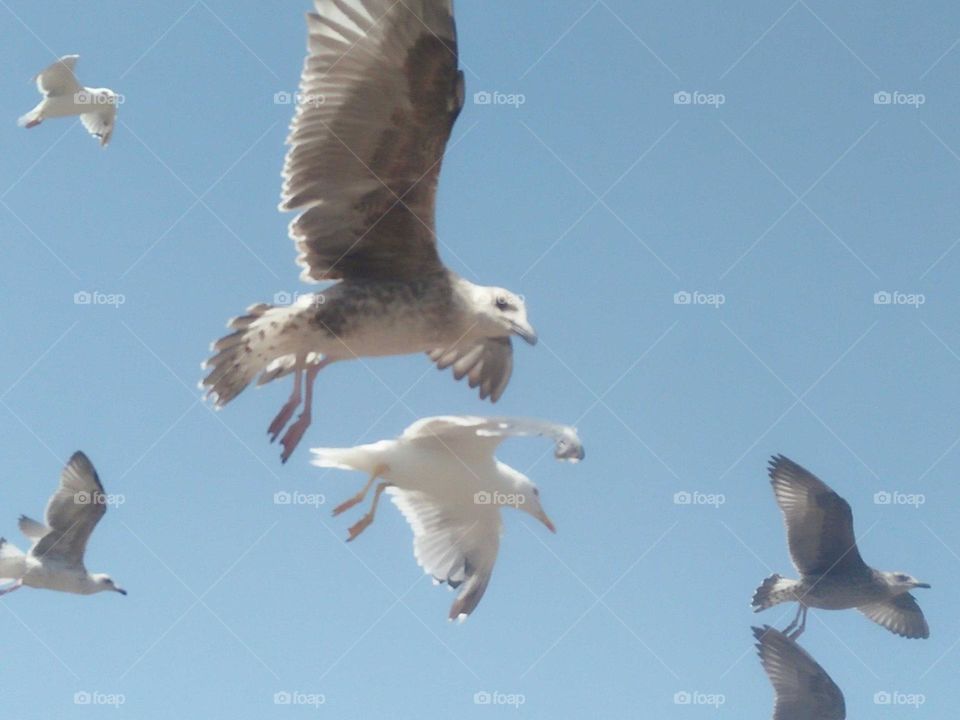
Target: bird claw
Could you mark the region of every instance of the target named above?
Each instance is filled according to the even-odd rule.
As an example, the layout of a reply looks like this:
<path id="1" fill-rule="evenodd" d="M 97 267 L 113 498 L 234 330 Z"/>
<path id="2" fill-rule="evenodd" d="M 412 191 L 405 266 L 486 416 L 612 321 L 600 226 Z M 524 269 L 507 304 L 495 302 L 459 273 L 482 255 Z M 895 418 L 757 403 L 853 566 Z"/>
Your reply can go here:
<path id="1" fill-rule="evenodd" d="M 332 512 L 332 516 L 336 517 L 344 512 L 360 503 L 363 499 L 363 495 L 359 494 L 352 497 L 335 507 Z"/>
<path id="2" fill-rule="evenodd" d="M 299 398 L 296 402 L 292 399 L 282 407 L 280 411 L 274 419 L 268 429 L 268 435 L 270 435 L 270 442 L 272 443 L 276 441 L 281 432 L 289 422 L 299 404 Z"/>
<path id="3" fill-rule="evenodd" d="M 304 412 L 292 426 L 288 430 L 280 442 L 284 449 L 281 455 L 281 461 L 285 464 L 298 445 L 311 421 L 311 417 L 309 412 Z"/>
<path id="4" fill-rule="evenodd" d="M 372 518 L 368 515 L 360 519 L 360 520 L 348 529 L 349 535 L 347 542 L 351 542 L 363 532 L 372 522 Z"/>

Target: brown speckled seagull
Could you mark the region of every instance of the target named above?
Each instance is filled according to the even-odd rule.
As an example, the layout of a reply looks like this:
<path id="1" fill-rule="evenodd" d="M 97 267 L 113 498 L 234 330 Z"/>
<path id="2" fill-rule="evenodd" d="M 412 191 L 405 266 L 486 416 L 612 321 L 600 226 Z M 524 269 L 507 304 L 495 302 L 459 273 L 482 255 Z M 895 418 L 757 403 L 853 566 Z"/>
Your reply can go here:
<path id="1" fill-rule="evenodd" d="M 294 373 L 294 391 L 267 431 L 275 441 L 303 402 L 302 414 L 284 433 L 282 459 L 285 463 L 310 425 L 313 383 L 320 370 L 338 360 L 425 352 L 442 369 L 452 367 L 457 380 L 466 376 L 483 398 L 496 402 L 506 388 L 512 371 L 512 334 L 534 345 L 538 337 L 528 320 L 522 298 L 504 289 L 474 285 L 445 267 L 438 255 L 434 228 L 436 191 L 444 149 L 464 100 L 464 78 L 458 67 L 457 41 L 451 0 L 315 0 L 316 13 L 308 15 L 309 43 L 285 164 L 281 210 L 300 210 L 290 227 L 305 282 L 340 281 L 319 293 L 304 296 L 291 306 L 256 305 L 229 323 L 234 332 L 215 342 L 203 386 L 218 408 L 230 402 L 259 375 L 258 385 Z"/>

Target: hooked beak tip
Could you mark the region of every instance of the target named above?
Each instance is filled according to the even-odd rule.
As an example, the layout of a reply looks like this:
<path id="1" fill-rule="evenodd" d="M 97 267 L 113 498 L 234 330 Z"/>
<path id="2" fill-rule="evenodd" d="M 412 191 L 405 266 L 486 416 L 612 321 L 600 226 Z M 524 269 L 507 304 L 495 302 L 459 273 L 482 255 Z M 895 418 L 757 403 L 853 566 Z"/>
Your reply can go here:
<path id="1" fill-rule="evenodd" d="M 527 324 L 521 325 L 518 323 L 513 323 L 512 332 L 521 338 L 531 346 L 535 346 L 538 342 L 538 336 L 533 327 Z"/>

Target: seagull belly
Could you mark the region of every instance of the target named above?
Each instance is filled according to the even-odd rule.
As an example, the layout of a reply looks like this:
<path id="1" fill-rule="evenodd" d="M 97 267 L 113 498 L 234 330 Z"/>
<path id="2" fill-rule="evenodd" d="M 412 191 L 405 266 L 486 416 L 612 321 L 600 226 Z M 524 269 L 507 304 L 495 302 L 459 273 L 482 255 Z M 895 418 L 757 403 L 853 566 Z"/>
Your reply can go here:
<path id="1" fill-rule="evenodd" d="M 854 608 L 883 598 L 886 594 L 883 588 L 878 586 L 869 578 L 838 576 L 830 574 L 817 577 L 804 578 L 802 587 L 797 594 L 802 598 L 801 602 L 810 607 L 835 610 Z"/>

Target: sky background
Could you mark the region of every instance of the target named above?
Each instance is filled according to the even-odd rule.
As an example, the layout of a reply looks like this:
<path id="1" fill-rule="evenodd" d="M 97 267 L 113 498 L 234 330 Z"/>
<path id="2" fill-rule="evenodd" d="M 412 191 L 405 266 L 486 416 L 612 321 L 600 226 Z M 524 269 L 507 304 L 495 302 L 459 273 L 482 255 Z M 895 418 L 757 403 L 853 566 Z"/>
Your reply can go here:
<path id="1" fill-rule="evenodd" d="M 0 289 L 3 305 L 0 327 L 0 533 L 23 546 L 15 522 L 20 512 L 39 517 L 68 455 L 83 448 L 116 500 L 87 548 L 90 569 L 110 572 L 131 594 L 82 597 L 26 589 L 0 599 L 0 703 L 7 718 L 249 718 L 558 717 L 765 718 L 773 695 L 753 651 L 750 624 L 787 624 L 793 605 L 752 615 L 749 596 L 770 572 L 793 573 L 765 467 L 771 453 L 783 453 L 822 477 L 852 504 L 863 557 L 875 567 L 909 572 L 934 586 L 916 593 L 931 626 L 931 639 L 905 641 L 852 612 L 812 611 L 801 643 L 843 688 L 850 717 L 954 718 L 960 699 L 960 528 L 956 521 L 960 459 L 960 202 L 960 8 L 950 2 L 637 2 L 633 0 L 459 1 L 457 11 L 468 90 L 523 95 L 522 106 L 466 104 L 442 172 L 438 226 L 444 260 L 469 279 L 522 292 L 542 343 L 517 346 L 513 382 L 495 409 L 418 356 L 338 364 L 319 376 L 313 426 L 286 467 L 264 431 L 290 391 L 289 380 L 246 394 L 217 414 L 200 400 L 201 363 L 230 316 L 282 292 L 304 291 L 278 203 L 284 138 L 293 109 L 273 97 L 296 89 L 304 54 L 306 2 L 103 0 L 83 7 L 64 1 L 0 0 Z M 389 503 L 357 543 L 343 542 L 358 513 L 331 519 L 329 509 L 363 484 L 360 474 L 312 469 L 306 449 L 392 438 L 417 417 L 450 413 L 536 416 L 577 425 L 588 452 L 580 466 L 555 463 L 546 440 L 508 441 L 499 455 L 537 482 L 558 534 L 510 511 L 493 580 L 475 615 L 461 626 L 445 621 L 452 595 L 430 584 L 412 558 L 410 530 Z M 79 80 L 123 93 L 119 125 L 106 152 L 70 120 L 50 121 L 28 132 L 14 122 L 39 100 L 29 77 L 68 52 L 80 54 Z M 276 505 L 276 492 L 322 495 L 327 504 Z M 79 292 L 122 295 L 123 305 L 75 304 Z M 883 492 L 922 496 L 923 504 L 879 503 Z M 876 304 L 875 293 L 895 292 L 908 304 Z M 475 694 L 497 692 L 494 704 L 477 704 Z M 290 693 L 295 705 L 276 705 L 275 693 Z M 878 708 L 876 693 L 903 693 Z M 875 92 L 903 93 L 877 105 Z M 675 92 L 702 93 L 678 105 Z"/>

